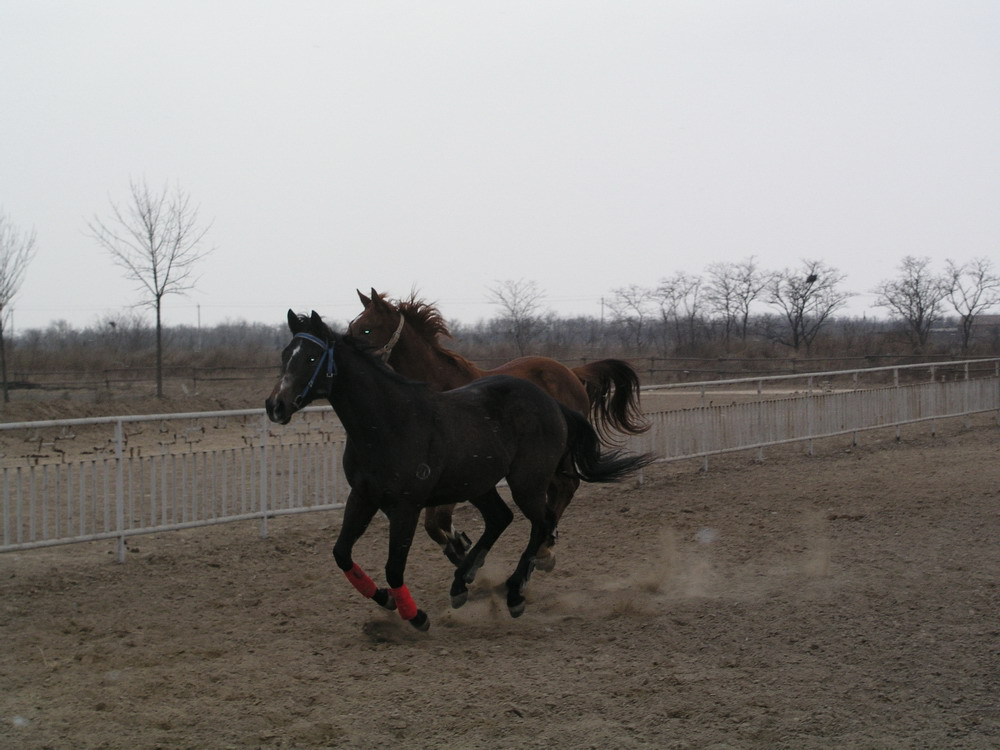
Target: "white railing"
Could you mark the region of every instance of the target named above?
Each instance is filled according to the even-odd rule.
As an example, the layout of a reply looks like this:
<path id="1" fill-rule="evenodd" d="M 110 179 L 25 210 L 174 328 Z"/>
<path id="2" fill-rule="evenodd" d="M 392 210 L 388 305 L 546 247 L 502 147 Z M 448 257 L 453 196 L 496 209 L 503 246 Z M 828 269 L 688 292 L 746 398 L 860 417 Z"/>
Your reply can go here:
<path id="1" fill-rule="evenodd" d="M 274 516 L 340 507 L 345 499 L 345 484 L 339 462 L 345 435 L 330 408 L 317 407 L 304 410 L 293 425 L 281 428 L 269 422 L 261 409 L 0 424 L 3 464 L 0 473 L 0 502 L 2 506 L 0 552 L 111 538 L 118 540 L 118 558 L 124 559 L 126 538 L 142 534 L 251 519 L 260 520 L 262 536 L 267 534 L 267 520 Z"/>
<path id="2" fill-rule="evenodd" d="M 651 451 L 665 460 L 678 460 L 712 455 L 796 442 L 807 442 L 811 453 L 813 439 L 850 434 L 856 439 L 859 432 L 888 427 L 897 427 L 918 422 L 931 422 L 933 432 L 935 421 L 1000 410 L 1000 359 L 983 359 L 942 364 L 901 366 L 649 386 L 643 387 L 643 393 L 665 392 L 694 397 L 698 404 L 686 408 L 661 410 L 646 414 L 654 426 L 647 434 L 631 439 L 627 445 L 634 450 Z"/>
<path id="3" fill-rule="evenodd" d="M 142 534 L 256 518 L 265 536 L 269 517 L 342 507 L 348 489 L 340 465 L 345 436 L 330 407 L 311 407 L 283 427 L 270 424 L 260 409 L 250 410 L 0 424 L 0 501 L 2 505 L 0 552 L 103 539 L 117 539 L 119 561 L 124 559 L 127 538 Z M 1000 358 L 952 363 L 764 377 L 643 387 L 644 393 L 667 392 L 695 403 L 687 407 L 647 411 L 653 429 L 628 441 L 629 449 L 653 452 L 663 460 L 687 459 L 787 443 L 814 439 L 902 425 L 1000 410 Z"/>

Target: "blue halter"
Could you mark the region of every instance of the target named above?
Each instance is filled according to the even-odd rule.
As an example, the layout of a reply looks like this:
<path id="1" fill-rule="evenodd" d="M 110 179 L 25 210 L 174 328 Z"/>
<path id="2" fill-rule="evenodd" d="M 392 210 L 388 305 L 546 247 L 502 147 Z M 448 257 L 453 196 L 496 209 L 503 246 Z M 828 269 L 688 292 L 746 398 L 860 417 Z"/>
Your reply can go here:
<path id="1" fill-rule="evenodd" d="M 334 360 L 334 348 L 332 343 L 329 344 L 323 340 L 309 333 L 300 332 L 295 334 L 293 338 L 302 338 L 321 347 L 323 352 L 308 383 L 300 395 L 296 398 L 294 402 L 296 406 L 300 406 L 304 402 L 311 392 L 316 381 L 325 364 L 326 364 L 326 372 L 325 377 L 329 380 L 335 376 L 336 372 L 336 368 Z"/>

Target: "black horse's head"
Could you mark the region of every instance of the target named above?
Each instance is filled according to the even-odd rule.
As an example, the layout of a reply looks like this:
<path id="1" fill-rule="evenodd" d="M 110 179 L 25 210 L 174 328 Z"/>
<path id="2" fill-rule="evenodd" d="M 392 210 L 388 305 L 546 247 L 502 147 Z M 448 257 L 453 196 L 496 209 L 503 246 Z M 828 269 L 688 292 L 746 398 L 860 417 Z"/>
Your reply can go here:
<path id="1" fill-rule="evenodd" d="M 315 311 L 309 316 L 300 316 L 288 310 L 288 324 L 293 338 L 281 353 L 282 371 L 278 381 L 265 403 L 267 415 L 272 421 L 286 425 L 294 413 L 315 399 L 328 396 L 336 370 L 334 363 L 334 345 L 336 337 Z"/>

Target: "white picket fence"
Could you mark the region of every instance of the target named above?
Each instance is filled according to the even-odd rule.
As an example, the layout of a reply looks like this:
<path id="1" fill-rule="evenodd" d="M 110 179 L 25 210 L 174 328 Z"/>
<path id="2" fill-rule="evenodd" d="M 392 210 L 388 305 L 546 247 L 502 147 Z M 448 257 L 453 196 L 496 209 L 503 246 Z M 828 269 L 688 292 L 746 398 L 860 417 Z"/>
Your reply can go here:
<path id="1" fill-rule="evenodd" d="M 261 409 L 0 424 L 4 450 L 0 472 L 0 501 L 2 505 L 2 541 L 0 552 L 104 539 L 117 539 L 119 560 L 124 559 L 126 538 L 138 535 L 257 518 L 265 536 L 269 517 L 341 507 L 347 496 L 340 461 L 345 435 L 331 408 L 312 407 L 297 415 L 295 424 L 283 428 L 269 422 Z"/>
<path id="2" fill-rule="evenodd" d="M 255 518 L 265 536 L 269 517 L 342 507 L 348 489 L 340 465 L 345 435 L 330 407 L 310 407 L 284 427 L 270 424 L 261 410 L 232 411 L 0 424 L 2 525 L 1 552 L 104 539 L 117 539 L 118 559 L 124 561 L 127 538 L 137 535 Z M 693 396 L 696 406 L 649 411 L 650 432 L 628 440 L 629 449 L 654 452 L 661 460 L 687 459 L 787 443 L 813 439 L 910 424 L 1000 411 L 1000 358 L 931 365 L 920 365 L 644 387 L 644 392 L 665 391 Z"/>
<path id="3" fill-rule="evenodd" d="M 645 435 L 630 440 L 629 448 L 652 452 L 669 460 L 703 457 L 706 461 L 711 455 L 805 441 L 811 454 L 813 439 L 850 434 L 856 440 L 859 432 L 895 426 L 898 437 L 901 426 L 929 421 L 934 432 L 935 421 L 1000 410 L 1000 359 L 983 359 L 944 364 L 873 368 L 787 376 L 775 376 L 644 387 L 643 392 L 698 393 L 699 404 L 692 408 L 663 410 L 647 415 L 654 427 Z M 746 400 L 749 393 L 754 400 L 733 401 L 734 395 Z"/>

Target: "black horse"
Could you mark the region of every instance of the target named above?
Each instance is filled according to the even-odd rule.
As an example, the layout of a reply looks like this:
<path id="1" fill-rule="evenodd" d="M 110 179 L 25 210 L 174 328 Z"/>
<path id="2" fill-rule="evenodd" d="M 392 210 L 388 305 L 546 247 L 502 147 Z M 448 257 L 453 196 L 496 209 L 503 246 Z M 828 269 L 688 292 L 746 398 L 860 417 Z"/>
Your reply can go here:
<path id="1" fill-rule="evenodd" d="M 357 340 L 333 332 L 314 311 L 310 317 L 298 316 L 289 309 L 288 322 L 293 338 L 282 354 L 282 374 L 265 405 L 270 420 L 287 425 L 293 413 L 316 398 L 327 397 L 340 419 L 348 436 L 342 464 L 350 487 L 342 527 L 333 551 L 336 562 L 359 592 L 389 610 L 397 608 L 401 616 L 422 631 L 430 625 L 426 614 L 418 608 L 404 583 L 405 562 L 422 508 L 469 500 L 484 516 L 484 533 L 456 569 L 451 591 L 453 607 L 461 606 L 468 597 L 467 586 L 474 578 L 487 553 L 514 517 L 495 488 L 505 478 L 514 502 L 531 523 L 530 540 L 507 584 L 507 605 L 513 617 L 524 611 L 523 591 L 539 547 L 555 530 L 556 518 L 546 499 L 546 488 L 556 472 L 565 472 L 589 482 L 612 482 L 623 478 L 651 462 L 651 456 L 613 452 L 602 454 L 597 435 L 584 416 L 563 406 L 527 380 L 503 375 L 484 378 L 458 389 L 440 393 L 394 372 Z M 390 526 L 389 553 L 385 571 L 389 589 L 380 589 L 352 559 L 352 548 L 379 509 L 387 515 Z"/>

